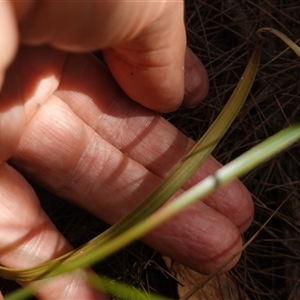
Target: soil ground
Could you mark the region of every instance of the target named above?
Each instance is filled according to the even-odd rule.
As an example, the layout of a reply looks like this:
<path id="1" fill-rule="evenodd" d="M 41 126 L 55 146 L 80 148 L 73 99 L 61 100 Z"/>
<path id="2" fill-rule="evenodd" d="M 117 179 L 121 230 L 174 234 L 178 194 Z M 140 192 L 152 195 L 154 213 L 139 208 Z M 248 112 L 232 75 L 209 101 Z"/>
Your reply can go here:
<path id="1" fill-rule="evenodd" d="M 191 109 L 180 109 L 174 113 L 165 117 L 190 137 L 197 139 L 215 118 L 223 107 L 244 69 L 256 42 L 255 31 L 262 27 L 273 27 L 281 31 L 299 44 L 300 36 L 300 5 L 298 1 L 278 0 L 274 1 L 218 0 L 213 1 L 187 0 L 186 5 L 186 20 L 189 45 L 204 63 L 209 73 L 211 87 L 208 97 L 199 107 Z M 300 148 L 298 143 L 243 178 L 244 183 L 252 194 L 256 209 L 255 220 L 244 236 L 245 242 L 251 237 L 282 202 L 286 200 L 285 204 L 244 253 L 238 265 L 231 273 L 243 291 L 252 299 L 293 300 L 300 299 L 300 184 Z M 300 59 L 280 41 L 271 35 L 266 35 L 266 41 L 258 76 L 246 104 L 226 136 L 222 140 L 214 154 L 222 163 L 226 163 L 253 146 L 288 125 L 300 120 Z M 160 255 L 141 243 L 138 242 L 113 256 L 95 268 L 111 277 L 139 286 L 148 291 L 157 291 L 176 299 L 176 282 L 169 274 Z M 98 234 L 101 228 L 106 228 L 105 224 L 77 208 L 56 198 L 40 187 L 35 188 L 46 210 L 59 228 L 76 248 Z M 0 285 L 6 292 L 15 288 L 15 283 L 0 280 Z"/>
<path id="2" fill-rule="evenodd" d="M 272 27 L 281 31 L 299 44 L 300 32 L 300 4 L 296 1 L 208 1 L 191 0 L 186 2 L 188 35 L 189 45 L 204 63 L 209 73 L 211 89 L 205 102 L 193 111 L 183 109 L 170 118 L 180 129 L 195 139 L 199 137 L 220 111 L 242 73 L 256 41 L 255 31 L 262 27 Z M 287 200 L 281 209 L 245 252 L 238 266 L 231 273 L 240 284 L 240 288 L 246 292 L 251 299 L 300 299 L 300 206 L 299 202 L 300 166 L 299 158 L 300 148 L 298 143 L 243 178 L 244 183 L 252 194 L 256 209 L 255 220 L 244 236 L 246 242 L 255 233 L 283 200 Z M 300 72 L 300 59 L 278 39 L 267 34 L 259 73 L 247 102 L 232 127 L 223 139 L 214 155 L 224 164 L 279 130 L 295 122 L 300 120 L 299 84 Z"/>

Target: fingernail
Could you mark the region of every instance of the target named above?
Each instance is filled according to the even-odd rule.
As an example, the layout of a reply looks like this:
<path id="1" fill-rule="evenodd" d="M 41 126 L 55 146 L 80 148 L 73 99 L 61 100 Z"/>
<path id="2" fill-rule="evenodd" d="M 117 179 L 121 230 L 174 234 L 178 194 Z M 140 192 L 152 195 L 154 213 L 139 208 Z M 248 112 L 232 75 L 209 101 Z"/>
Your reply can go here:
<path id="1" fill-rule="evenodd" d="M 205 68 L 202 63 L 196 55 L 187 47 L 185 59 L 185 94 L 183 102 L 183 106 L 190 107 L 194 107 L 205 98 L 208 92 L 209 86 L 208 76 Z"/>

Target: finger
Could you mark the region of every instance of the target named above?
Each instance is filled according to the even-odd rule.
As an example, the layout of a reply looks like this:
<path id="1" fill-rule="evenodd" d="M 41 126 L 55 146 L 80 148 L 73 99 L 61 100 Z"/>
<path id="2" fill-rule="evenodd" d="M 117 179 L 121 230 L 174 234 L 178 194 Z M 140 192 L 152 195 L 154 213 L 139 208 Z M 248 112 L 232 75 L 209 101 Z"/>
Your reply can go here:
<path id="1" fill-rule="evenodd" d="M 185 55 L 182 47 L 178 48 L 179 40 L 177 36 L 177 40 L 173 42 L 163 38 L 163 43 L 174 45 L 173 48 L 153 43 L 149 45 L 156 45 L 162 49 L 147 48 L 140 45 L 136 45 L 135 41 L 123 47 L 114 47 L 103 51 L 108 65 L 113 75 L 126 94 L 132 99 L 146 107 L 161 112 L 166 112 L 173 111 L 181 105 L 190 107 L 195 106 L 207 96 L 209 86 L 207 73 L 205 68 L 199 59 L 187 47 Z"/>
<path id="2" fill-rule="evenodd" d="M 129 97 L 145 106 L 158 111 L 164 112 L 173 110 L 180 106 L 183 100 L 185 105 L 194 106 L 205 97 L 208 89 L 208 81 L 206 72 L 200 61 L 186 49 L 186 42 L 183 11 L 183 1 L 130 2 L 126 1 L 111 2 L 107 1 L 93 2 L 64 3 L 46 2 L 32 2 L 31 6 L 17 3 L 14 4 L 22 18 L 20 26 L 22 40 L 27 43 L 34 44 L 47 43 L 65 50 L 78 51 L 85 51 L 99 49 L 104 49 L 104 55 L 111 71 L 119 84 Z"/>
<path id="3" fill-rule="evenodd" d="M 25 128 L 18 150 L 15 154 L 12 162 L 24 172 L 38 181 L 59 196 L 72 201 L 98 216 L 98 217 L 111 224 L 116 222 L 131 211 L 162 182 L 162 178 L 155 175 L 138 163 L 128 157 L 109 144 L 84 123 L 62 102 L 53 95 L 38 111 Z M 202 203 L 194 207 L 169 222 L 147 237 L 146 241 L 156 249 L 180 261 L 204 271 L 210 270 L 226 258 L 241 245 L 240 234 L 236 227 L 229 219 Z"/>
<path id="4" fill-rule="evenodd" d="M 0 213 L 0 264 L 14 268 L 28 268 L 44 262 L 61 255 L 71 250 L 71 247 L 63 237 L 57 230 L 42 210 L 38 200 L 34 192 L 22 176 L 7 164 L 3 164 L 0 170 L 0 204 L 1 208 Z M 54 282 L 53 279 L 40 281 L 41 287 L 36 293 L 39 299 L 107 299 L 107 297 L 98 293 L 85 283 L 85 272 L 81 271 L 76 272 L 56 277 Z M 30 283 L 23 283 L 23 285 L 30 285 Z"/>
<path id="5" fill-rule="evenodd" d="M 38 89 L 36 79 L 31 80 L 27 67 L 23 64 L 17 58 L 15 62 L 9 69 L 6 76 L 6 81 L 1 92 L 0 109 L 0 165 L 8 159 L 15 150 L 19 142 L 25 122 L 26 123 L 31 117 L 30 113 L 25 116 L 24 111 L 24 99 L 26 98 L 31 99 L 32 113 L 38 108 L 40 104 L 39 101 L 48 93 L 57 87 L 59 83 L 59 77 L 63 66 L 65 55 L 60 51 L 56 56 L 52 56 L 52 52 L 45 49 L 43 53 L 43 66 L 39 64 L 32 64 L 30 67 L 32 73 L 38 73 L 44 81 L 40 79 Z M 26 61 L 28 57 L 27 55 L 31 56 L 29 48 L 28 51 L 22 51 L 23 55 L 22 59 Z M 36 61 L 40 60 L 38 54 L 40 53 L 36 52 Z M 51 67 L 55 64 L 55 68 Z M 23 89 L 20 87 L 24 85 Z"/>
<path id="6" fill-rule="evenodd" d="M 65 55 L 56 55 L 54 60 L 49 59 L 42 70 L 37 64 L 32 66 L 31 72 L 41 71 L 40 76 L 45 80 L 49 76 L 46 84 L 40 83 L 38 90 L 35 81 L 28 82 L 27 69 L 22 69 L 22 64 L 15 68 L 18 63 L 10 68 L 7 74 L 7 78 L 0 96 L 0 141 L 1 145 L 0 152 L 0 218 L 1 222 L 0 229 L 0 262 L 4 265 L 17 268 L 27 268 L 48 260 L 62 254 L 71 249 L 67 241 L 62 237 L 42 211 L 34 193 L 25 180 L 13 169 L 5 163 L 15 150 L 19 142 L 25 123 L 30 119 L 30 115 L 24 116 L 23 99 L 29 97 L 33 106 L 33 112 L 39 104 L 33 94 L 41 96 L 47 93 L 47 89 L 56 88 L 58 84 L 57 73 L 50 71 L 51 64 L 55 63 L 57 68 L 62 67 L 61 60 Z M 54 299 L 58 295 L 65 295 L 64 299 L 73 299 L 82 294 L 84 299 L 98 299 L 98 295 L 89 287 L 83 283 L 83 271 L 71 275 L 61 276 L 55 283 L 46 281 L 46 285 L 36 294 L 42 299 Z M 22 89 L 22 84 L 26 84 L 26 89 Z M 48 58 L 45 50 L 44 57 Z"/>
<path id="7" fill-rule="evenodd" d="M 183 106 L 190 107 L 194 107 L 206 97 L 208 93 L 209 85 L 207 72 L 205 68 L 202 63 L 196 55 L 187 47 L 185 57 L 185 77 L 184 84 L 185 88 L 183 102 Z"/>
<path id="8" fill-rule="evenodd" d="M 115 79 L 129 97 L 147 107 L 158 111 L 165 112 L 174 110 L 181 105 L 184 95 L 184 61 L 186 45 L 185 31 L 183 19 L 183 2 L 170 2 L 166 4 L 164 11 L 158 19 L 154 23 L 142 30 L 136 38 L 116 46 L 111 47 L 103 51 L 107 63 Z"/>
<path id="9" fill-rule="evenodd" d="M 24 130 L 24 134 L 12 161 L 21 169 L 39 180 L 50 189 L 86 208 L 108 222 L 113 223 L 126 214 L 156 188 L 163 178 L 148 169 L 156 167 L 156 161 L 162 162 L 161 169 L 168 173 L 170 169 L 170 165 L 174 164 L 173 156 L 177 153 L 184 154 L 190 141 L 162 119 L 136 105 L 131 105 L 120 93 L 102 68 L 89 56 L 73 56 L 65 65 L 62 85 L 60 93 L 67 95 L 63 100 L 68 101 L 68 97 L 74 99 L 72 109 L 83 103 L 80 108 L 91 120 L 85 123 L 75 115 L 73 111 L 56 96 L 50 96 L 47 101 L 41 100 L 42 106 L 37 110 Z M 240 246 L 241 240 L 237 228 L 229 219 L 203 203 L 199 203 L 186 213 L 167 223 L 164 227 L 147 237 L 148 243 L 176 259 L 202 271 L 209 271 L 232 254 Z M 95 128 L 99 132 L 110 132 L 109 127 L 114 134 L 113 127 L 117 125 L 117 130 L 122 131 L 126 121 L 128 126 L 121 141 L 124 145 L 123 151 L 137 158 L 132 159 L 115 148 L 91 128 Z M 214 197 L 230 207 L 230 202 L 239 203 L 232 197 L 236 189 L 239 195 L 249 200 L 248 194 L 241 187 L 231 186 L 232 192 L 227 192 L 228 198 L 223 201 L 217 193 Z M 198 177 L 220 166 L 212 160 L 198 172 Z M 69 72 L 72 65 L 81 74 L 80 78 Z M 30 98 L 25 105 L 28 114 L 32 107 Z M 127 117 L 125 123 L 116 123 L 124 113 Z M 40 56 L 32 53 L 31 63 L 37 62 L 32 58 Z M 129 127 L 138 129 L 134 136 Z M 30 69 L 28 56 L 24 63 Z M 99 79 L 105 88 L 99 90 Z M 69 81 L 65 78 L 74 76 L 74 81 Z M 161 155 L 169 162 L 164 164 Z M 83 70 L 88 67 L 88 76 Z M 166 135 L 166 144 L 161 142 Z M 37 72 L 35 82 L 39 77 Z M 96 79 L 96 85 L 93 79 L 94 75 Z M 105 110 L 99 114 L 99 109 Z M 241 205 L 245 206 L 240 198 Z M 136 120 L 138 127 L 134 126 Z M 51 54 L 55 57 L 55 51 Z M 117 136 L 111 135 L 117 140 Z M 161 135 L 162 129 L 165 134 Z"/>
<path id="10" fill-rule="evenodd" d="M 166 178 L 175 165 L 184 157 L 194 144 L 193 142 L 166 121 L 150 111 L 132 103 L 121 92 L 102 67 L 92 57 L 71 55 L 65 64 L 65 73 L 62 79 L 56 95 L 60 96 L 84 122 L 93 128 L 103 138 L 122 152 L 145 167 L 151 172 L 162 178 Z M 242 232 L 247 229 L 252 220 L 253 214 L 253 202 L 247 190 L 238 180 L 228 185 L 218 189 L 213 195 L 207 198 L 206 203 L 230 219 Z M 213 157 L 209 157 L 203 165 L 184 186 L 185 190 L 217 170 L 222 166 Z M 100 77 L 102 81 L 102 85 L 97 84 Z M 76 86 L 76 97 L 72 89 Z M 90 78 L 84 82 L 83 78 Z"/>
<path id="11" fill-rule="evenodd" d="M 18 31 L 13 9 L 8 1 L 2 1 L 0 5 L 0 47 L 1 51 L 0 62 L 0 90 L 3 83 L 5 71 L 13 59 L 15 55 L 17 50 L 18 40 Z"/>
<path id="12" fill-rule="evenodd" d="M 21 40 L 26 43 L 33 44 L 41 44 L 46 43 L 60 48 L 65 50 L 76 51 L 89 51 L 101 48 L 105 48 L 126 42 L 135 38 L 146 28 L 152 24 L 163 15 L 167 11 L 166 7 L 173 5 L 167 1 L 145 2 L 127 1 L 113 1 L 75 2 L 71 4 L 67 2 L 28 1 L 24 2 L 11 2 L 14 8 L 20 24 Z M 63 26 L 64 30 L 60 30 Z"/>
<path id="13" fill-rule="evenodd" d="M 125 43 L 105 49 L 103 52 L 107 63 L 115 79 L 129 97 L 142 105 L 157 111 L 166 112 L 174 110 L 183 103 L 188 106 L 194 106 L 204 99 L 208 91 L 208 79 L 206 71 L 199 59 L 194 55 L 190 49 L 186 48 L 186 40 L 184 23 L 183 18 L 183 2 L 173 2 L 167 4 L 164 11 L 156 22 L 144 30 L 134 39 Z"/>

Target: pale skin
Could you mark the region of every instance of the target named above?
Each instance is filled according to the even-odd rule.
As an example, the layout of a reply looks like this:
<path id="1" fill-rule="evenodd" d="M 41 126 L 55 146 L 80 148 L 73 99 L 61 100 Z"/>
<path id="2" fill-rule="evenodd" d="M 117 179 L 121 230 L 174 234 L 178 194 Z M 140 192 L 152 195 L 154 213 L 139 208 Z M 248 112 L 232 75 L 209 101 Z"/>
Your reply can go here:
<path id="1" fill-rule="evenodd" d="M 32 1 L 20 2 L 6 1 L 0 3 L 0 75 L 2 86 L 0 97 L 0 242 L 0 264 L 15 268 L 28 268 L 69 251 L 71 247 L 40 208 L 38 199 L 23 175 L 30 177 L 61 197 L 82 207 L 111 224 L 123 217 L 156 188 L 194 143 L 153 111 L 172 111 L 182 104 L 194 106 L 204 98 L 208 90 L 207 74 L 202 64 L 186 47 L 182 2 L 128 2 L 124 1 L 108 2 L 60 2 Z M 248 192 L 238 180 L 231 184 L 218 190 L 203 203 L 198 203 L 144 238 L 144 241 L 159 251 L 201 272 L 208 273 L 233 254 L 242 244 L 240 235 L 249 225 L 253 216 L 253 205 Z M 39 299 L 107 299 L 83 282 L 80 272 L 59 277 L 46 284 L 37 294 Z M 212 156 L 205 163 L 185 185 L 185 190 L 221 166 Z M 109 71 L 88 52 L 103 48 Z M 226 269 L 232 268 L 236 263 L 236 258 Z M 17 49 L 20 43 L 28 45 Z"/>

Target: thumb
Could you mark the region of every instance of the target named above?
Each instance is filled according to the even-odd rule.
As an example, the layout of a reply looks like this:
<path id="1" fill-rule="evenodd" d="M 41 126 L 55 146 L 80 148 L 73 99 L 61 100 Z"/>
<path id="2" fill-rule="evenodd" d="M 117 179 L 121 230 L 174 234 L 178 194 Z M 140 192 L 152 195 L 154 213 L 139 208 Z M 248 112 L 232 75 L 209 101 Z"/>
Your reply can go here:
<path id="1" fill-rule="evenodd" d="M 117 46 L 111 47 L 103 51 L 107 63 L 111 71 L 118 83 L 129 97 L 147 107 L 162 112 L 169 112 L 179 107 L 182 103 L 186 92 L 187 97 L 194 95 L 192 100 L 185 98 L 184 102 L 188 105 L 190 103 L 194 105 L 206 96 L 208 85 L 207 75 L 205 69 L 199 60 L 186 47 L 186 38 L 183 13 L 184 7 L 182 1 L 166 2 L 159 17 L 145 28 L 132 40 L 124 42 Z M 149 10 L 152 4 L 148 3 Z M 197 93 L 199 97 L 195 97 Z M 136 22 L 139 22 L 138 17 Z"/>
<path id="2" fill-rule="evenodd" d="M 111 71 L 118 83 L 129 97 L 147 107 L 162 112 L 168 112 L 174 110 L 180 106 L 184 100 L 184 105 L 195 105 L 206 96 L 208 88 L 208 80 L 205 68 L 195 55 L 186 47 L 186 39 L 183 12 L 183 2 L 175 1 L 177 2 L 167 2 L 159 18 L 141 31 L 137 37 L 130 41 L 107 49 L 103 52 L 107 63 Z"/>
<path id="3" fill-rule="evenodd" d="M 185 68 L 186 38 L 184 20 L 184 4 L 182 0 L 172 1 L 168 0 L 152 1 L 100 1 L 72 2 L 34 1 L 24 7 L 23 2 L 15 4 L 15 9 L 19 19 L 21 40 L 26 43 L 33 44 L 41 44 L 46 43 L 64 50 L 73 51 L 87 51 L 105 48 L 104 53 L 108 66 L 116 80 L 129 97 L 147 107 L 158 111 L 165 112 L 173 110 L 180 106 L 185 94 L 193 95 L 193 101 L 183 100 L 188 105 L 194 105 L 203 98 L 207 91 L 208 83 L 206 72 L 201 63 L 190 55 L 186 61 L 191 63 Z M 188 84 L 183 83 L 190 77 Z M 185 69 L 189 75 L 185 76 Z"/>
<path id="4" fill-rule="evenodd" d="M 107 63 L 116 80 L 129 97 L 134 100 L 149 108 L 164 112 L 170 111 L 176 109 L 181 103 L 184 93 L 184 62 L 186 47 L 186 40 L 183 13 L 183 2 L 175 1 L 177 2 L 166 2 L 159 17 L 140 32 L 134 39 L 113 47 L 107 49 L 103 51 Z M 149 9 L 151 9 L 151 3 L 149 3 Z M 139 22 L 138 17 L 136 22 Z"/>

